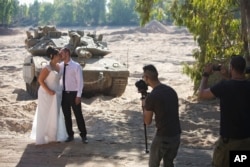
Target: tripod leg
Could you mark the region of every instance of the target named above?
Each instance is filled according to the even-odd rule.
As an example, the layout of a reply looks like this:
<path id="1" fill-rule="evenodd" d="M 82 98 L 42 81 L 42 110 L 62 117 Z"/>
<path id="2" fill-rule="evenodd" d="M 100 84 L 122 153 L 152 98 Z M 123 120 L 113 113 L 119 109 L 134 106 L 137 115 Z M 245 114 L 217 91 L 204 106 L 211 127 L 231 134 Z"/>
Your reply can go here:
<path id="1" fill-rule="evenodd" d="M 146 129 L 146 124 L 144 123 L 144 136 L 145 136 L 145 153 L 149 153 L 149 150 L 148 150 L 148 144 L 147 144 L 147 129 Z M 145 97 L 143 95 L 141 98 L 142 101 L 145 100 Z M 142 104 L 142 110 L 144 114 L 144 107 L 143 107 L 143 104 Z M 143 102 L 142 103 L 143 103 Z"/>
<path id="2" fill-rule="evenodd" d="M 147 141 L 147 133 L 146 124 L 144 122 L 144 128 L 145 142 L 145 153 L 149 153 Z"/>

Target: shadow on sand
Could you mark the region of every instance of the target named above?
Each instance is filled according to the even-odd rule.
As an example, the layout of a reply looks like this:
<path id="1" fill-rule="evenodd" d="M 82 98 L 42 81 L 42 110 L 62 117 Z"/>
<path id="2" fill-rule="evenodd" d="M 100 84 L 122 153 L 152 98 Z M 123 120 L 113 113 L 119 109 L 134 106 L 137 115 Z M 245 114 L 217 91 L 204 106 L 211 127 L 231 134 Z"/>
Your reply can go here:
<path id="1" fill-rule="evenodd" d="M 141 112 L 129 110 L 122 110 L 126 118 L 127 115 L 127 122 L 117 121 L 115 122 L 110 120 L 98 118 L 93 126 L 94 127 L 88 127 L 90 135 L 89 136 L 89 144 L 83 144 L 78 136 L 75 133 L 75 141 L 68 143 L 54 143 L 38 146 L 34 144 L 30 144 L 26 142 L 27 144 L 18 163 L 16 167 L 38 167 L 51 166 L 55 167 L 74 166 L 81 166 L 88 167 L 92 166 L 99 167 L 111 167 L 115 166 L 120 167 L 129 166 L 137 164 L 137 167 L 147 166 L 149 155 L 145 153 L 144 128 L 142 122 L 138 122 L 138 117 L 141 117 Z M 211 160 L 212 150 L 203 148 L 199 149 L 196 148 L 186 147 L 184 143 L 180 148 L 175 162 L 177 167 L 191 167 L 210 166 Z M 190 121 L 192 112 L 190 111 L 198 104 L 193 104 L 189 103 L 187 108 L 187 112 L 181 116 L 182 124 L 186 123 L 191 126 L 192 121 Z M 149 147 L 154 135 L 154 125 L 147 128 Z M 100 133 L 95 133 L 95 128 L 101 128 L 104 130 Z M 196 120 L 208 119 L 210 118 L 201 118 L 206 115 L 199 115 Z M 120 131 L 120 133 L 116 132 L 113 131 Z M 202 111 L 206 113 L 206 110 Z M 197 128 L 194 125 L 193 128 Z M 187 141 L 191 143 L 193 141 Z M 183 129 L 185 132 L 185 127 Z"/>

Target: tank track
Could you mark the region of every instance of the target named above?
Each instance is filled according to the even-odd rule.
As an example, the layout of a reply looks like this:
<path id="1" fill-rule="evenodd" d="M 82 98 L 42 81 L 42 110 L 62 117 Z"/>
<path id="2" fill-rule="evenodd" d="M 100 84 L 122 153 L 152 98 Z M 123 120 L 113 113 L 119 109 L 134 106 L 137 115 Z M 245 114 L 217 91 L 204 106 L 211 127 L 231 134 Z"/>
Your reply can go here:
<path id="1" fill-rule="evenodd" d="M 125 91 L 128 80 L 127 78 L 113 78 L 112 82 L 112 86 L 109 92 L 108 91 L 108 95 L 117 97 L 121 96 L 124 92 Z"/>
<path id="2" fill-rule="evenodd" d="M 31 84 L 26 83 L 26 89 L 29 94 L 34 98 L 37 99 L 38 98 L 38 94 L 39 82 L 38 84 L 37 79 L 34 79 L 31 83 Z"/>

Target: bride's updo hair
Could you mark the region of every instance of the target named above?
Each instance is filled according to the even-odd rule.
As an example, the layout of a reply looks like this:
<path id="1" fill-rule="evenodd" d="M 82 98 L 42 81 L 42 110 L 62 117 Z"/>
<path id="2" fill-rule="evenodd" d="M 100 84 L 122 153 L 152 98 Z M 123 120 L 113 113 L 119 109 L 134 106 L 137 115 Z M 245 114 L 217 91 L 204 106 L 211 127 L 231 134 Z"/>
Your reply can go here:
<path id="1" fill-rule="evenodd" d="M 52 46 L 48 46 L 46 52 L 47 56 L 51 59 L 53 59 L 55 55 L 59 54 L 59 50 L 55 48 Z"/>

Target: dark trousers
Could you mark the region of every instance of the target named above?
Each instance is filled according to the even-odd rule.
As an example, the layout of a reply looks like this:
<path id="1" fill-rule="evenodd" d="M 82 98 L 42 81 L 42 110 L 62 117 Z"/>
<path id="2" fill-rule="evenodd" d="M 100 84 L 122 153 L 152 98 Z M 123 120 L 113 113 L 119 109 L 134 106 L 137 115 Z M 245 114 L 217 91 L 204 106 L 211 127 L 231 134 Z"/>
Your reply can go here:
<path id="1" fill-rule="evenodd" d="M 163 159 L 163 166 L 166 167 L 174 167 L 174 160 L 177 155 L 178 150 L 180 143 L 180 135 L 176 135 L 178 136 L 170 137 L 155 136 L 152 142 L 150 150 L 149 167 L 159 167 L 160 165 L 161 160 Z"/>
<path id="2" fill-rule="evenodd" d="M 74 135 L 74 133 L 72 125 L 71 109 L 71 107 L 73 111 L 75 116 L 78 128 L 80 132 L 80 136 L 82 137 L 86 137 L 87 133 L 85 123 L 83 116 L 81 107 L 81 103 L 77 105 L 75 103 L 75 99 L 77 94 L 78 93 L 74 91 L 74 92 L 63 91 L 62 100 L 62 109 L 64 114 L 65 120 L 66 129 L 69 137 L 73 137 Z"/>
<path id="3" fill-rule="evenodd" d="M 240 150 L 250 150 L 250 137 L 248 138 L 242 139 L 238 139 L 226 138 L 220 137 L 215 144 L 214 152 L 213 155 L 212 166 L 215 167 L 229 167 L 229 165 L 230 159 L 229 161 L 230 150 L 235 150 L 233 151 Z"/>

